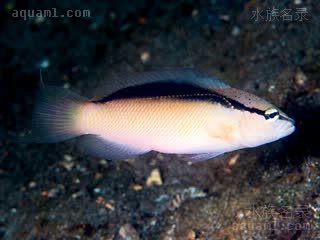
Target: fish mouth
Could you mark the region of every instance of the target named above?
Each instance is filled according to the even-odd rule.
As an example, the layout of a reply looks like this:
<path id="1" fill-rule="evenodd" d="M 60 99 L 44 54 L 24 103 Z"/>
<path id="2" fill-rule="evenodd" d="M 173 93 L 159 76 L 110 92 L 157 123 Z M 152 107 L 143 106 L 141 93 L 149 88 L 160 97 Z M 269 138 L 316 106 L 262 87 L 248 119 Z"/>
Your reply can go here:
<path id="1" fill-rule="evenodd" d="M 287 129 L 287 133 L 289 133 L 286 135 L 289 135 L 295 131 L 295 126 L 293 125 L 291 126 Z"/>
<path id="2" fill-rule="evenodd" d="M 280 115 L 280 119 L 282 120 L 289 121 L 293 126 L 295 123 L 295 121 L 293 119 L 288 117 L 289 116 Z"/>
<path id="3" fill-rule="evenodd" d="M 277 128 L 279 132 L 279 136 L 277 137 L 281 138 L 289 135 L 295 131 L 295 129 L 294 120 L 290 118 L 286 117 L 285 117 L 281 119 L 281 123 L 279 124 Z"/>

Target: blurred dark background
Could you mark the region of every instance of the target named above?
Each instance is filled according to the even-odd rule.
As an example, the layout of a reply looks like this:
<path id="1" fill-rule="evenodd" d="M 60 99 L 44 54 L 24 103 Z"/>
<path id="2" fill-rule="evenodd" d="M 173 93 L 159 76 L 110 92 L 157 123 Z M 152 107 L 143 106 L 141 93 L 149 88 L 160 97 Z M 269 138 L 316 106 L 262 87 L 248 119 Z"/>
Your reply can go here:
<path id="1" fill-rule="evenodd" d="M 308 0 L 275 1 L 241 0 L 224 1 L 220 0 L 200 1 L 185 0 L 171 1 L 97 1 L 73 0 L 61 2 L 5 0 L 0 3 L 0 62 L 0 239 L 250 239 L 318 239 L 320 199 L 319 178 L 320 62 L 320 2 Z M 75 146 L 75 140 L 56 144 L 19 144 L 14 140 L 27 133 L 30 126 L 34 96 L 38 88 L 41 68 L 45 84 L 70 88 L 86 96 L 93 96 L 96 88 L 103 82 L 112 81 L 122 75 L 150 70 L 181 68 L 182 67 L 203 69 L 236 87 L 249 91 L 274 103 L 295 119 L 297 128 L 296 132 L 287 138 L 258 148 L 243 150 L 191 166 L 164 155 L 152 153 L 137 159 L 120 162 L 112 162 L 82 156 Z M 280 209 L 289 205 L 291 210 L 303 205 L 309 215 L 292 219 L 295 228 L 280 227 L 274 222 L 287 224 L 288 216 Z M 274 207 L 275 215 L 263 220 L 246 212 L 252 205 L 264 207 L 264 203 Z M 147 182 L 153 170 L 159 174 L 157 186 L 148 186 Z M 38 13 L 47 9 L 60 17 L 43 17 Z M 265 222 L 274 224 L 272 228 L 256 226 Z M 79 16 L 67 17 L 66 12 Z"/>

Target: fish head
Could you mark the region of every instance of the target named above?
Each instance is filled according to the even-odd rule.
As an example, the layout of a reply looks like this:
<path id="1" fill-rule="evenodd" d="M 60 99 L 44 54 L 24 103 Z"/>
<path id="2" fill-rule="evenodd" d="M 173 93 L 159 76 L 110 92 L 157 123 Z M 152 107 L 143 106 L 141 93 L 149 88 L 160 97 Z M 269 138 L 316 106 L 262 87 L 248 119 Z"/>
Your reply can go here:
<path id="1" fill-rule="evenodd" d="M 240 129 L 242 142 L 244 146 L 249 147 L 253 147 L 261 145 L 267 143 L 272 142 L 289 135 L 295 130 L 294 121 L 279 109 L 275 107 L 271 107 L 264 110 L 264 115 L 248 112 L 243 112 L 243 118 L 241 122 Z"/>
<path id="2" fill-rule="evenodd" d="M 244 110 L 241 115 L 243 115 L 240 128 L 241 130 L 241 136 L 243 144 L 247 147 L 253 147 L 272 142 L 287 136 L 294 132 L 295 130 L 294 120 L 277 107 L 270 103 L 262 99 L 255 96 L 255 102 L 251 103 L 248 110 Z"/>
<path id="3" fill-rule="evenodd" d="M 232 100 L 230 103 L 231 107 L 237 111 L 239 142 L 243 147 L 253 147 L 272 142 L 289 135 L 295 131 L 294 120 L 289 117 L 280 109 L 269 102 L 253 94 L 238 89 L 230 88 L 224 89 L 218 91 L 230 100 Z"/>

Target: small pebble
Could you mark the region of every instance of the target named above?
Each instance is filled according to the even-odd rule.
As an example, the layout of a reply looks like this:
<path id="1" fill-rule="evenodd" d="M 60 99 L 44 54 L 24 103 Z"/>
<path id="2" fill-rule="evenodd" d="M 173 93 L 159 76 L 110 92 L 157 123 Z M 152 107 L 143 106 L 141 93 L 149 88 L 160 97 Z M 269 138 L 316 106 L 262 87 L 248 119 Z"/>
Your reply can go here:
<path id="1" fill-rule="evenodd" d="M 70 84 L 69 83 L 65 83 L 63 86 L 63 88 L 68 89 L 70 88 Z"/>
<path id="2" fill-rule="evenodd" d="M 244 212 L 240 210 L 240 211 L 237 212 L 236 217 L 238 220 L 242 220 L 245 216 Z"/>
<path id="3" fill-rule="evenodd" d="M 131 225 L 127 223 L 120 227 L 119 231 L 119 235 L 120 239 L 125 240 L 138 240 L 140 239 L 138 234 L 134 227 Z"/>
<path id="4" fill-rule="evenodd" d="M 108 164 L 107 160 L 103 159 L 102 158 L 99 162 L 99 164 L 104 165 L 102 166 L 107 166 Z"/>
<path id="5" fill-rule="evenodd" d="M 156 186 L 154 185 L 158 186 L 162 185 L 163 182 L 162 181 L 161 175 L 159 169 L 156 169 L 152 170 L 152 171 L 150 175 L 147 179 L 146 184 L 148 187 L 151 186 Z"/>
<path id="6" fill-rule="evenodd" d="M 104 206 L 110 210 L 113 211 L 116 209 L 112 206 L 114 205 L 109 204 L 111 203 L 105 202 Z"/>
<path id="7" fill-rule="evenodd" d="M 101 193 L 101 189 L 99 188 L 94 188 L 93 192 L 96 194 L 100 194 Z"/>
<path id="8" fill-rule="evenodd" d="M 141 185 L 137 184 L 132 184 L 131 187 L 133 190 L 138 191 L 142 189 L 143 187 Z"/>
<path id="9" fill-rule="evenodd" d="M 248 209 L 244 212 L 245 216 L 246 217 L 250 217 L 252 215 L 252 211 Z"/>
<path id="10" fill-rule="evenodd" d="M 98 198 L 97 196 L 96 203 L 98 204 L 102 204 L 104 201 L 103 197 L 99 196 Z"/>
<path id="11" fill-rule="evenodd" d="M 268 92 L 273 92 L 275 88 L 275 86 L 274 85 L 270 85 L 268 88 Z"/>
<path id="12" fill-rule="evenodd" d="M 140 60 L 143 62 L 141 63 L 145 63 L 149 61 L 150 57 L 150 53 L 146 51 L 144 52 L 140 55 Z"/>
<path id="13" fill-rule="evenodd" d="M 232 167 L 236 164 L 238 159 L 240 155 L 241 154 L 235 154 L 235 155 L 231 157 L 228 161 L 228 167 Z"/>
<path id="14" fill-rule="evenodd" d="M 307 81 L 307 77 L 302 71 L 298 71 L 295 76 L 295 80 L 297 85 L 301 86 L 305 85 Z"/>
<path id="15" fill-rule="evenodd" d="M 77 166 L 76 164 L 76 169 L 81 172 L 83 172 L 83 173 L 87 171 L 87 168 L 82 166 L 78 164 Z"/>
<path id="16" fill-rule="evenodd" d="M 82 195 L 83 193 L 79 191 L 80 192 L 77 192 L 72 194 L 72 198 L 75 199 Z"/>
<path id="17" fill-rule="evenodd" d="M 60 191 L 58 188 L 54 188 L 50 190 L 47 195 L 48 197 L 53 198 L 57 196 Z"/>
<path id="18" fill-rule="evenodd" d="M 320 219 L 320 207 L 318 206 L 312 206 L 310 203 L 309 206 L 309 210 L 310 208 L 313 212 L 313 217 L 316 219 Z"/>
<path id="19" fill-rule="evenodd" d="M 30 183 L 29 181 L 29 185 L 28 183 L 29 188 L 33 188 L 37 186 L 37 183 L 35 181 L 31 181 Z"/>
<path id="20" fill-rule="evenodd" d="M 40 195 L 43 197 L 47 197 L 48 195 L 48 191 L 44 190 L 45 191 L 41 191 Z"/>
<path id="21" fill-rule="evenodd" d="M 177 194 L 174 198 L 171 203 L 171 206 L 169 206 L 169 209 L 172 210 L 179 208 L 184 200 L 185 200 L 184 197 L 184 195 Z"/>
<path id="22" fill-rule="evenodd" d="M 98 180 L 102 178 L 104 176 L 100 173 L 96 173 L 95 175 L 95 179 Z"/>
<path id="23" fill-rule="evenodd" d="M 65 154 L 64 156 L 64 160 L 68 162 L 71 162 L 73 158 L 72 157 L 71 155 Z"/>
<path id="24" fill-rule="evenodd" d="M 155 201 L 155 202 L 159 203 L 165 201 L 169 199 L 169 196 L 167 194 L 163 194 L 159 196 Z"/>
<path id="25" fill-rule="evenodd" d="M 205 197 L 208 195 L 205 192 L 195 187 L 191 187 L 184 189 L 182 192 L 183 195 L 187 197 L 192 199 L 197 198 Z"/>
<path id="26" fill-rule="evenodd" d="M 115 209 L 113 205 L 105 200 L 104 199 L 103 197 L 99 196 L 98 198 L 97 196 L 96 203 L 99 204 L 100 204 L 104 206 L 104 207 L 109 209 L 110 210 L 114 211 Z"/>
<path id="27" fill-rule="evenodd" d="M 150 227 L 151 226 L 155 226 L 157 222 L 157 220 L 155 219 L 151 219 L 149 222 Z"/>
<path id="28" fill-rule="evenodd" d="M 227 21 L 226 22 L 230 20 L 230 16 L 225 14 L 226 15 L 221 15 L 219 16 L 221 20 Z"/>
<path id="29" fill-rule="evenodd" d="M 63 161 L 58 163 L 68 171 L 71 171 L 74 165 L 74 163 L 72 162 L 67 162 Z"/>
<path id="30" fill-rule="evenodd" d="M 139 17 L 138 19 L 138 23 L 142 25 L 146 23 L 146 18 L 142 17 Z"/>
<path id="31" fill-rule="evenodd" d="M 45 69 L 49 67 L 50 66 L 50 62 L 49 59 L 46 58 L 44 59 L 39 63 L 39 67 L 42 69 Z"/>
<path id="32" fill-rule="evenodd" d="M 186 239 L 189 240 L 195 240 L 196 239 L 196 235 L 195 231 L 191 230 L 189 230 L 186 235 Z"/>
<path id="33" fill-rule="evenodd" d="M 240 28 L 236 26 L 234 26 L 231 33 L 233 36 L 238 36 L 240 33 Z"/>
<path id="34" fill-rule="evenodd" d="M 193 18 L 195 18 L 199 15 L 199 11 L 197 9 L 193 9 L 191 14 Z"/>

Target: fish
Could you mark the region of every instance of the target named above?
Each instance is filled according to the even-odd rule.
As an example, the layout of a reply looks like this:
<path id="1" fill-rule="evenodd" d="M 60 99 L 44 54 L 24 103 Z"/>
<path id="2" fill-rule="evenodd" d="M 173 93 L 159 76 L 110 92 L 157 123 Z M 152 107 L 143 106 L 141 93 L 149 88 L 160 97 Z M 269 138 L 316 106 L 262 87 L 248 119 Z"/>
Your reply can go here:
<path id="1" fill-rule="evenodd" d="M 177 70 L 162 70 L 130 75 L 99 88 L 105 94 L 93 99 L 89 99 L 67 89 L 56 87 L 42 86 L 39 92 L 33 113 L 31 141 L 39 143 L 55 143 L 73 138 L 77 138 L 79 142 L 79 148 L 89 155 L 110 160 L 121 160 L 155 151 L 166 154 L 176 154 L 177 158 L 193 162 L 208 160 L 222 154 L 240 149 L 255 147 L 272 142 L 289 135 L 295 131 L 294 121 L 276 106 L 253 94 L 232 87 L 208 73 L 192 69 L 181 69 Z"/>

